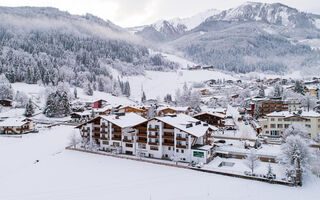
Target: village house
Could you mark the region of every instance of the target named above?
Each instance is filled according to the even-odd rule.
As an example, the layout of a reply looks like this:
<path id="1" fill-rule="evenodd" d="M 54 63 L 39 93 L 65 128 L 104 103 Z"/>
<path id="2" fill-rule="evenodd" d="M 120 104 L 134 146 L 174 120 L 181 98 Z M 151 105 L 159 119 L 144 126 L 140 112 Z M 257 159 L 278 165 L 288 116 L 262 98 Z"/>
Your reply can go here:
<path id="1" fill-rule="evenodd" d="M 147 117 L 148 108 L 147 110 L 147 108 L 143 106 L 139 107 L 135 106 L 125 106 L 123 107 L 118 108 L 120 109 L 116 109 L 116 112 L 119 113 L 135 113 L 145 118 Z"/>
<path id="2" fill-rule="evenodd" d="M 88 108 L 101 108 L 105 107 L 108 103 L 106 100 L 100 99 L 99 100 L 89 101 L 85 103 L 85 106 Z"/>
<path id="3" fill-rule="evenodd" d="M 250 104 L 252 105 L 251 110 L 251 115 L 254 116 L 256 111 L 258 114 L 259 112 L 259 116 L 264 116 L 267 114 L 277 111 L 288 111 L 288 102 L 280 99 L 275 98 L 271 98 L 271 99 L 255 101 L 255 103 L 254 104 Z"/>
<path id="4" fill-rule="evenodd" d="M 0 99 L 0 105 L 7 107 L 11 107 L 12 105 L 12 101 L 7 99 Z"/>
<path id="5" fill-rule="evenodd" d="M 157 109 L 157 112 L 158 116 L 164 116 L 170 114 L 186 114 L 186 115 L 190 114 L 190 113 L 192 109 L 193 108 L 186 106 L 188 107 L 161 107 Z"/>
<path id="6" fill-rule="evenodd" d="M 34 122 L 31 119 L 27 118 L 9 118 L 2 121 L 0 123 L 0 134 L 24 134 L 28 133 L 33 132 L 36 130 L 36 126 Z"/>
<path id="7" fill-rule="evenodd" d="M 224 120 L 226 119 L 226 115 L 219 113 L 204 112 L 194 115 L 193 117 L 197 119 L 205 122 L 211 125 L 219 127 L 224 127 Z"/>
<path id="8" fill-rule="evenodd" d="M 320 114 L 313 111 L 309 111 L 309 112 L 304 111 L 296 112 L 283 111 L 281 112 L 274 112 L 266 115 L 266 120 L 261 121 L 262 130 L 261 135 L 262 136 L 277 138 L 281 137 L 284 132 L 284 130 L 288 128 L 290 125 L 295 124 L 299 124 L 303 126 L 307 130 L 310 135 L 312 139 L 315 139 L 320 131 Z"/>

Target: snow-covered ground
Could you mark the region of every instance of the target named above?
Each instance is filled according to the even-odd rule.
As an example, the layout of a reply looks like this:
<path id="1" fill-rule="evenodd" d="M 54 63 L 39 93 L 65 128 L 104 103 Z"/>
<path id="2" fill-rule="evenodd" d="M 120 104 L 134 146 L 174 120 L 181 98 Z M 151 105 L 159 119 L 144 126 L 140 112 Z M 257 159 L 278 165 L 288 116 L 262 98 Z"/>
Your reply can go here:
<path id="1" fill-rule="evenodd" d="M 137 100 L 141 100 L 141 94 L 142 89 L 143 89 L 148 99 L 154 99 L 158 97 L 162 98 L 167 94 L 171 94 L 174 96 L 176 90 L 183 87 L 184 83 L 186 83 L 189 85 L 195 82 L 200 82 L 212 79 L 216 79 L 235 80 L 235 78 L 230 75 L 217 71 L 200 70 L 196 71 L 183 70 L 179 70 L 176 72 L 166 72 L 146 71 L 146 76 L 135 76 L 127 77 L 130 83 L 131 89 L 131 98 Z"/>
<path id="2" fill-rule="evenodd" d="M 68 139 L 73 130 L 71 126 L 54 127 L 50 130 L 40 130 L 39 134 L 24 135 L 23 138 L 12 138 L 0 137 L 0 155 L 1 159 L 0 172 L 0 199 L 7 200 L 41 200 L 45 199 L 56 200 L 66 199 L 71 200 L 106 199 L 158 200 L 170 199 L 175 200 L 182 199 L 187 200 L 202 199 L 206 200 L 217 199 L 226 199 L 230 200 L 241 199 L 259 199 L 263 200 L 278 199 L 286 199 L 295 200 L 306 199 L 310 200 L 319 198 L 320 180 L 309 176 L 305 185 L 301 188 L 283 186 L 205 173 L 185 169 L 163 166 L 123 159 L 66 150 L 64 148 L 68 143 Z M 35 160 L 40 161 L 34 165 Z"/>

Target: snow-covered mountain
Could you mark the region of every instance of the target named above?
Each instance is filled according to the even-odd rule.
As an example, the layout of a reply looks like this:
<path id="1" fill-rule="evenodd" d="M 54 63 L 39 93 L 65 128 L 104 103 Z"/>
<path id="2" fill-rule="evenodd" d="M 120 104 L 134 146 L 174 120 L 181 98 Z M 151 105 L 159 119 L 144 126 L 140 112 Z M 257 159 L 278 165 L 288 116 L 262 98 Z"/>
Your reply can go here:
<path id="1" fill-rule="evenodd" d="M 320 18 L 320 16 L 314 15 L 310 15 L 306 13 L 298 11 L 298 10 L 279 3 L 270 4 L 264 3 L 248 2 L 238 7 L 223 11 L 221 13 L 212 16 L 207 19 L 207 21 L 260 21 L 272 24 L 280 25 L 288 27 L 299 28 L 314 28 L 318 26 L 318 21 Z"/>
<path id="2" fill-rule="evenodd" d="M 175 18 L 168 20 L 160 20 L 154 23 L 154 24 L 136 27 L 128 28 L 129 31 L 149 40 L 159 42 L 176 39 L 177 38 L 186 32 L 191 30 L 199 25 L 203 22 L 209 17 L 217 14 L 221 12 L 215 9 L 211 9 L 204 12 L 199 13 L 193 16 L 186 18 Z"/>

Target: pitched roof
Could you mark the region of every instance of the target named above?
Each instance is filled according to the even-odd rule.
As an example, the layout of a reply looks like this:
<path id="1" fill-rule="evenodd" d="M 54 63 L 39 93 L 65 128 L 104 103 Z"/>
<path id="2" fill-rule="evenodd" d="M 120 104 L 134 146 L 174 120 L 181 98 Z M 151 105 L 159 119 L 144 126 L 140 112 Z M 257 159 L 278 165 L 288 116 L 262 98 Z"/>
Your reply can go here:
<path id="1" fill-rule="evenodd" d="M 126 113 L 125 115 L 119 116 L 116 115 L 102 116 L 102 118 L 122 128 L 130 127 L 143 123 L 147 121 L 148 120 L 144 118 L 137 114 L 133 113 Z"/>
<path id="2" fill-rule="evenodd" d="M 25 120 L 25 118 L 9 118 L 5 120 L 1 122 L 0 121 L 0 126 L 5 127 L 11 127 L 22 126 L 27 123 Z"/>
<path id="3" fill-rule="evenodd" d="M 302 111 L 300 115 L 298 112 L 280 111 L 282 112 L 273 112 L 266 115 L 266 116 L 271 117 L 287 117 L 285 118 L 290 117 L 296 116 L 303 117 L 320 117 L 320 114 L 314 111 Z"/>
<path id="4" fill-rule="evenodd" d="M 217 128 L 213 126 L 209 125 L 188 115 L 183 114 L 179 114 L 177 115 L 161 117 L 157 117 L 154 119 L 156 119 L 172 126 L 190 134 L 196 137 L 200 137 L 206 134 L 207 130 L 209 129 L 213 130 L 217 130 Z M 187 127 L 188 124 L 192 124 L 192 126 L 188 128 Z M 205 124 L 207 125 L 205 127 L 204 123 Z"/>

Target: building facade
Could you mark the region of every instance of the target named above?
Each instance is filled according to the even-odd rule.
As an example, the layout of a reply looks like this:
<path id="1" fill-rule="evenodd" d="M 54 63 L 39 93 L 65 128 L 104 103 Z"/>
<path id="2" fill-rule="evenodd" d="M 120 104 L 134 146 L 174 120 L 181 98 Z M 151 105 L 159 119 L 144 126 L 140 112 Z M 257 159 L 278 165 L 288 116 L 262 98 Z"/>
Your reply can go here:
<path id="1" fill-rule="evenodd" d="M 276 112 L 266 115 L 266 120 L 261 121 L 262 131 L 262 136 L 275 137 L 281 137 L 284 132 L 284 130 L 288 128 L 290 125 L 295 124 L 299 124 L 303 126 L 307 130 L 310 135 L 311 139 L 315 139 L 320 131 L 320 114 L 317 113 L 313 111 L 305 112 L 292 112 L 285 111 L 281 112 Z"/>

